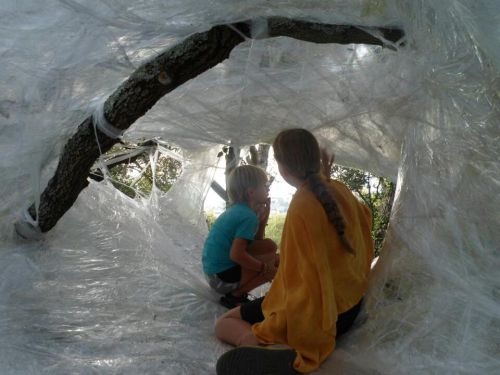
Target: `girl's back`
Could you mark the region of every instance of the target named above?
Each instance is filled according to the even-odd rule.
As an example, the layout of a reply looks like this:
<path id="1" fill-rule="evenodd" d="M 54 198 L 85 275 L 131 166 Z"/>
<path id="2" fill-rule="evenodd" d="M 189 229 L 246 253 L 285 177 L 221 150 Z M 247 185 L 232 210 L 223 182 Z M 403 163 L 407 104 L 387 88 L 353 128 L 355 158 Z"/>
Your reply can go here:
<path id="1" fill-rule="evenodd" d="M 357 199 L 344 184 L 333 179 L 328 184 L 335 198 L 338 207 L 346 224 L 345 231 L 345 236 L 355 253 L 354 255 L 345 250 L 340 242 L 338 234 L 328 218 L 323 207 L 311 191 L 304 187 L 299 189 L 295 195 L 288 213 L 289 218 L 297 224 L 296 220 L 303 222 L 303 227 L 299 224 L 297 228 L 303 228 L 303 233 L 295 233 L 309 239 L 309 250 L 314 254 L 316 267 L 319 267 L 319 272 L 331 276 L 334 290 L 338 314 L 346 311 L 358 303 L 367 289 L 370 267 L 374 254 L 374 248 L 371 233 L 371 214 L 369 209 Z M 300 254 L 306 257 L 309 254 Z M 282 248 L 287 246 L 282 243 Z"/>
<path id="2" fill-rule="evenodd" d="M 331 159 L 325 154 L 322 158 L 318 142 L 310 132 L 304 129 L 291 129 L 280 132 L 272 144 L 280 175 L 291 185 L 297 188 L 287 213 L 280 246 L 280 264 L 276 276 L 268 293 L 259 306 L 251 303 L 243 305 L 238 315 L 250 325 L 253 335 L 248 336 L 248 324 L 242 326 L 242 333 L 233 342 L 244 342 L 249 337 L 260 344 L 284 344 L 293 349 L 270 350 L 244 349 L 231 352 L 219 360 L 218 367 L 235 370 L 227 373 L 235 374 L 257 362 L 255 353 L 271 360 L 255 374 L 276 373 L 290 373 L 291 365 L 297 371 L 304 373 L 316 370 L 334 349 L 337 337 L 349 330 L 361 309 L 361 301 L 368 286 L 368 278 L 374 251 L 371 235 L 371 215 L 369 209 L 359 202 L 346 186 L 337 181 L 327 181 L 323 176 L 328 175 Z M 249 319 L 250 311 L 255 305 L 261 314 L 258 319 Z"/>
<path id="3" fill-rule="evenodd" d="M 342 183 L 336 181 L 327 182 L 334 196 L 345 222 L 345 236 L 355 253 L 346 251 L 335 228 L 329 220 L 322 205 L 305 184 L 298 188 L 290 205 L 285 222 L 280 248 L 281 263 L 270 290 L 262 305 L 265 320 L 252 326 L 253 332 L 260 342 L 281 343 L 294 347 L 298 354 L 295 365 L 302 372 L 313 371 L 335 348 L 336 324 L 338 316 L 356 306 L 366 292 L 371 261 L 373 257 L 373 242 L 371 238 L 371 214 Z"/>

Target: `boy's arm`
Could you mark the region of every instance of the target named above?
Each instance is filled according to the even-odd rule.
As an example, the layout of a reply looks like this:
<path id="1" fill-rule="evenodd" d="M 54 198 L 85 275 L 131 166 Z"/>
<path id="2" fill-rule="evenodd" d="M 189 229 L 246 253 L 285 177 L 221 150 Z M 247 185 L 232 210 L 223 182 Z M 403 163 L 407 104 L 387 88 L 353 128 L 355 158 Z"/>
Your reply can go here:
<path id="1" fill-rule="evenodd" d="M 230 251 L 230 259 L 244 268 L 252 270 L 256 272 L 261 272 L 265 267 L 264 262 L 257 259 L 252 256 L 247 252 L 248 242 L 246 239 L 240 238 L 235 238 L 232 244 Z"/>
<path id="2" fill-rule="evenodd" d="M 255 240 L 263 240 L 265 236 L 265 228 L 267 224 L 263 224 L 262 222 L 258 224 L 260 225 L 259 226 L 255 236 Z"/>
<path id="3" fill-rule="evenodd" d="M 259 220 L 259 226 L 255 235 L 255 240 L 260 240 L 264 239 L 265 235 L 265 228 L 267 224 L 269 218 L 271 202 L 270 198 L 266 199 L 266 203 L 260 206 L 258 214 Z"/>

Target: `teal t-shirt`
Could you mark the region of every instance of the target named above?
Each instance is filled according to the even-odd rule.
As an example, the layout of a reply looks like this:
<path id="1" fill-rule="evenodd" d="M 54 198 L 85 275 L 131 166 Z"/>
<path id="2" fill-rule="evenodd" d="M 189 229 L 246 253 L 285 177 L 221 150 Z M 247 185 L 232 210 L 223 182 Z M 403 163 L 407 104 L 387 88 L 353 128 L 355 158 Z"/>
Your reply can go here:
<path id="1" fill-rule="evenodd" d="M 236 265 L 230 258 L 230 249 L 235 238 L 241 238 L 249 240 L 253 240 L 257 230 L 259 222 L 256 213 L 247 205 L 242 203 L 238 203 L 229 208 L 217 218 L 212 227 L 205 242 L 202 257 L 203 270 L 207 275 L 211 275 L 222 272 Z"/>

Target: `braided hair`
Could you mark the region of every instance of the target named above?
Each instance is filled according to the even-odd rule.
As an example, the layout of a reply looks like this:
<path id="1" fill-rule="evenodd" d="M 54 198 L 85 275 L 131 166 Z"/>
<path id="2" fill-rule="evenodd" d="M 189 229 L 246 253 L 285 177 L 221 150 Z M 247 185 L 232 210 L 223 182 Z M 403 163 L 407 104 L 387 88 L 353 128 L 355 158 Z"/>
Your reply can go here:
<path id="1" fill-rule="evenodd" d="M 309 189 L 321 204 L 330 222 L 334 227 L 344 248 L 350 253 L 355 254 L 354 250 L 345 236 L 345 223 L 334 196 L 325 179 L 320 171 L 320 149 L 317 141 L 313 134 L 304 129 L 291 129 L 280 132 L 273 142 L 274 155 L 277 161 L 286 167 L 289 172 L 295 177 L 306 182 Z"/>

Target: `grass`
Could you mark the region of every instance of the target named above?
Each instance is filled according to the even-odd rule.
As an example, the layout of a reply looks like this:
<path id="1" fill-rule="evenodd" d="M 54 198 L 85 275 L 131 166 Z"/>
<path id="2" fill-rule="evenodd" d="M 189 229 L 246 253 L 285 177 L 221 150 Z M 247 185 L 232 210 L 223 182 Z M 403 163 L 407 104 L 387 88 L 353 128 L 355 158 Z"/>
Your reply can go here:
<path id="1" fill-rule="evenodd" d="M 270 238 L 279 245 L 280 241 L 286 214 L 284 213 L 277 213 L 275 214 L 271 214 L 269 218 L 267 227 L 266 228 L 265 237 Z M 217 217 L 215 213 L 211 212 L 207 212 L 205 215 L 209 231 Z"/>
<path id="2" fill-rule="evenodd" d="M 279 246 L 280 242 L 286 215 L 285 213 L 279 213 L 270 215 L 266 229 L 265 236 L 267 238 L 271 238 Z"/>

